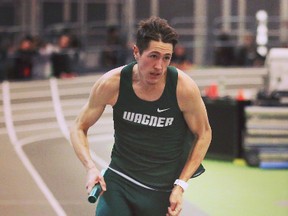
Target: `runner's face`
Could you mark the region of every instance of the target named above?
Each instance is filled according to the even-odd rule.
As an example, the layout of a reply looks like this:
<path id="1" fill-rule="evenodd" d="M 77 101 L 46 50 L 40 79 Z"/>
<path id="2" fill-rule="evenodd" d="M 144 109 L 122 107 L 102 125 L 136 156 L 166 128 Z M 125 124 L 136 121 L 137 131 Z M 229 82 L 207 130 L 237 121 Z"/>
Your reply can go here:
<path id="1" fill-rule="evenodd" d="M 140 77 L 144 79 L 145 83 L 150 84 L 155 84 L 164 79 L 166 74 L 167 68 L 169 66 L 171 59 L 173 51 L 173 47 L 172 44 L 168 43 L 164 43 L 160 41 L 151 41 L 148 48 L 147 49 L 143 51 L 142 55 L 141 56 L 138 49 L 135 45 L 134 50 L 134 54 L 136 58 L 138 64 L 138 68 Z"/>

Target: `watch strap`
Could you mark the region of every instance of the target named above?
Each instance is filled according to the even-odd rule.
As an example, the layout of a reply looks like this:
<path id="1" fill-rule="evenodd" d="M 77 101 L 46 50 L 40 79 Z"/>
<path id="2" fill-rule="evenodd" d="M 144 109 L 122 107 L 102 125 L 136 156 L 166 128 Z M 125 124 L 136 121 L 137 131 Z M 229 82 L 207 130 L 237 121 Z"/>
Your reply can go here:
<path id="1" fill-rule="evenodd" d="M 188 183 L 180 179 L 176 179 L 174 183 L 174 185 L 176 185 L 180 186 L 183 190 L 184 192 L 188 187 Z"/>

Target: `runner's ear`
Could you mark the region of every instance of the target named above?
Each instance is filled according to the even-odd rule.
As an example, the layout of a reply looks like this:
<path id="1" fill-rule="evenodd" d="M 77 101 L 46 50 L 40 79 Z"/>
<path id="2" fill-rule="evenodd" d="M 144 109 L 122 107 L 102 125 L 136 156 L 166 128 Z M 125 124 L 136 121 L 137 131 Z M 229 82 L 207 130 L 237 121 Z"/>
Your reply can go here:
<path id="1" fill-rule="evenodd" d="M 139 53 L 139 49 L 135 44 L 133 47 L 133 54 L 136 61 L 140 60 L 139 59 L 140 51 Z"/>

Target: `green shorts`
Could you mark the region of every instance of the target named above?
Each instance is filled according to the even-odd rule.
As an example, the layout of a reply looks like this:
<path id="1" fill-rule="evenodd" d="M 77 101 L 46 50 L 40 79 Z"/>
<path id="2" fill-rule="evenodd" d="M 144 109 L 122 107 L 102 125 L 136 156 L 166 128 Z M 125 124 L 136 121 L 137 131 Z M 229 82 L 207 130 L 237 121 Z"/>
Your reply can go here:
<path id="1" fill-rule="evenodd" d="M 171 192 L 165 192 L 155 191 L 143 188 L 129 181 L 108 169 L 105 174 L 104 177 L 107 187 L 107 191 L 103 193 L 100 197 L 96 209 L 96 216 L 165 216 L 168 210 L 169 205 L 169 199 Z"/>

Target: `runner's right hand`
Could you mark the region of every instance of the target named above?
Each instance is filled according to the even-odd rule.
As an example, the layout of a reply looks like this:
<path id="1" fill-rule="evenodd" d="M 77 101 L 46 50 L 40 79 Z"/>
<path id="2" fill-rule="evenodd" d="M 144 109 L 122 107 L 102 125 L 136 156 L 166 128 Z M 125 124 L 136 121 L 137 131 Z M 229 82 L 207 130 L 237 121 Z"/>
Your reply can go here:
<path id="1" fill-rule="evenodd" d="M 106 191 L 106 184 L 103 176 L 102 176 L 100 171 L 95 167 L 96 168 L 91 168 L 87 170 L 87 174 L 86 189 L 88 194 L 90 193 L 92 189 L 95 185 L 95 184 L 100 183 L 101 187 L 103 192 Z"/>

